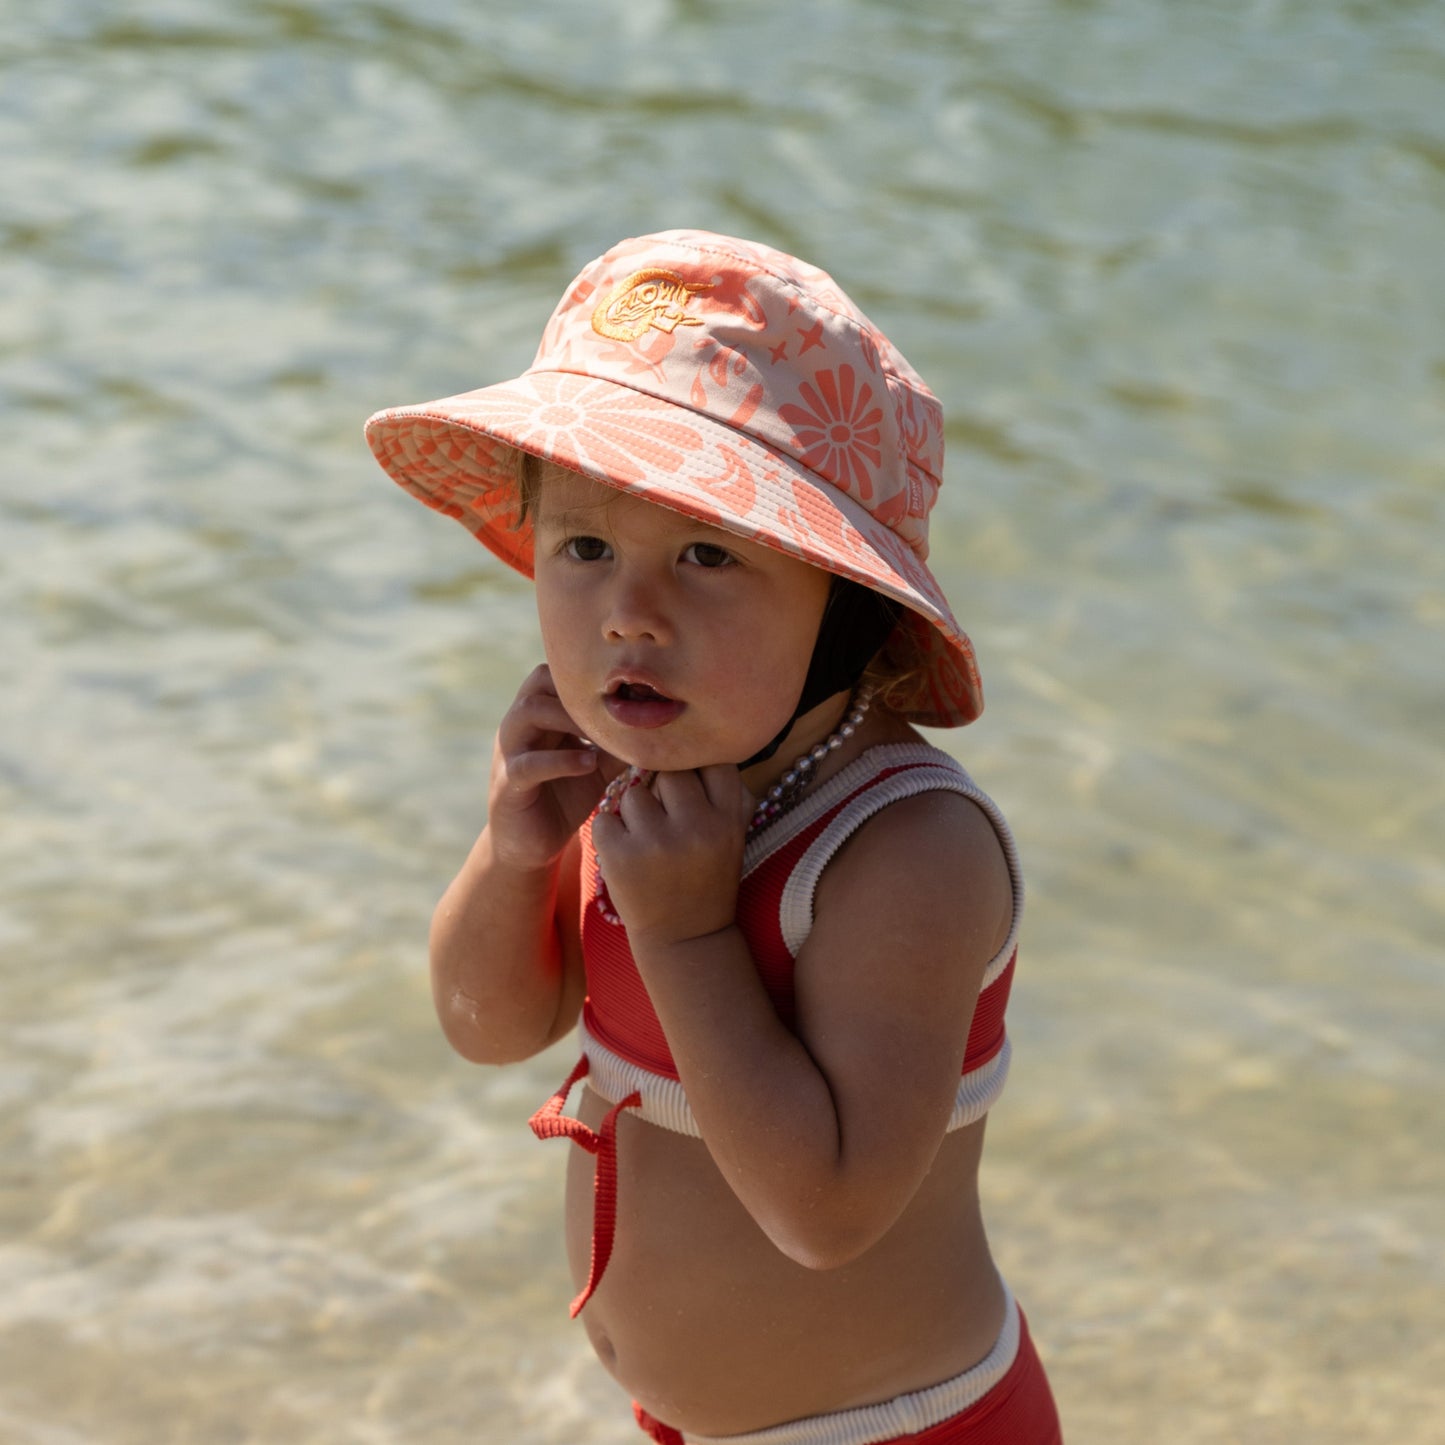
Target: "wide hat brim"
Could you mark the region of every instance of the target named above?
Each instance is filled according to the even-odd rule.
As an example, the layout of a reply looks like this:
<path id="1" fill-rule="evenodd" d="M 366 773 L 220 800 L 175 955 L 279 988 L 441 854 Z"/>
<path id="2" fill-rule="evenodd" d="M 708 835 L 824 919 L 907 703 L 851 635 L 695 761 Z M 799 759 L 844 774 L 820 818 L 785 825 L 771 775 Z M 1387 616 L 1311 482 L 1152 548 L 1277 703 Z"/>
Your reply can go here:
<path id="1" fill-rule="evenodd" d="M 890 701 L 907 719 L 925 726 L 950 727 L 970 722 L 980 714 L 984 701 L 973 649 L 926 564 L 888 525 L 800 462 L 735 427 L 612 380 L 564 371 L 534 369 L 513 380 L 425 403 L 377 411 L 366 423 L 366 439 L 379 463 L 393 479 L 427 506 L 459 521 L 499 558 L 529 578 L 534 573 L 531 524 L 519 520 L 516 448 L 876 589 L 907 607 L 890 652 L 905 658 L 911 677 Z"/>

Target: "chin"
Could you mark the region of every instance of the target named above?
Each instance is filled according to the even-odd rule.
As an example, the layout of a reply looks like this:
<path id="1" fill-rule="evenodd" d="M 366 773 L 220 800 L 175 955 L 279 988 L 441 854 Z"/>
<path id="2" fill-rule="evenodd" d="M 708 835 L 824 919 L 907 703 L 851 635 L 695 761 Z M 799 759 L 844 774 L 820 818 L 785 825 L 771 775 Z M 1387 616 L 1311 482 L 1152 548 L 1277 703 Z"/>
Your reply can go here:
<path id="1" fill-rule="evenodd" d="M 655 772 L 676 772 L 696 770 L 720 761 L 715 757 L 702 755 L 697 750 L 671 748 L 660 746 L 649 746 L 644 743 L 633 745 L 625 749 L 614 751 L 614 755 L 635 767 Z"/>
<path id="2" fill-rule="evenodd" d="M 688 727 L 692 720 L 686 716 L 659 728 L 635 728 L 622 725 L 603 710 L 593 720 L 595 728 L 587 733 L 590 740 L 610 755 L 633 767 L 659 772 L 689 771 L 720 764 L 738 765 L 772 741 L 783 721 L 759 720 L 735 730 Z"/>
<path id="3" fill-rule="evenodd" d="M 593 739 L 614 756 L 633 766 L 655 772 L 675 772 L 695 770 L 717 764 L 736 763 L 751 755 L 746 743 L 737 746 L 723 744 L 711 747 L 661 735 L 664 729 L 654 734 L 640 736 L 634 733 L 607 741 Z"/>

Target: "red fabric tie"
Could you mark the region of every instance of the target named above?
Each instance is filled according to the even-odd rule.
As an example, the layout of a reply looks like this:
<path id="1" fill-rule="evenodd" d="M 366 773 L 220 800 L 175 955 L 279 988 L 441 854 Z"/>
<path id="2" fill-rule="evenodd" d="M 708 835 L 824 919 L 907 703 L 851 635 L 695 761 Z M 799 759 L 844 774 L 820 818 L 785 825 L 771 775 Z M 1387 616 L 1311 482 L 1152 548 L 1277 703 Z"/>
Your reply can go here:
<path id="1" fill-rule="evenodd" d="M 660 1445 L 686 1445 L 684 1438 L 680 1432 L 662 1423 L 643 1409 L 639 1403 L 633 1401 L 634 1416 L 641 1429 Z"/>
<path id="2" fill-rule="evenodd" d="M 590 1299 L 603 1276 L 612 1252 L 616 1225 L 617 1179 L 616 1136 L 617 1118 L 621 1111 L 641 1105 L 641 1094 L 636 1090 L 614 1106 L 603 1119 L 600 1129 L 595 1131 L 580 1121 L 563 1114 L 566 1100 L 573 1087 L 589 1073 L 590 1063 L 585 1053 L 559 1090 L 530 1118 L 529 1125 L 538 1139 L 562 1137 L 569 1139 L 596 1157 L 591 1261 L 587 1282 L 570 1307 L 570 1315 L 574 1319 Z"/>

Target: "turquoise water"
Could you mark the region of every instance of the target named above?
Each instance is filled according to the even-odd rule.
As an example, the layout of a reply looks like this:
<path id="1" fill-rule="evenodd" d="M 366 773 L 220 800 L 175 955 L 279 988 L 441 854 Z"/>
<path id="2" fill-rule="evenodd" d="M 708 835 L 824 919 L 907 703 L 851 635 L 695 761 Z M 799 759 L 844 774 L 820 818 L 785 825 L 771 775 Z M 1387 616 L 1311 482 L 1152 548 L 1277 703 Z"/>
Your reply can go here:
<path id="1" fill-rule="evenodd" d="M 0 541 L 0 1440 L 25 1445 L 182 1441 L 629 1442 L 625 1404 L 565 1320 L 558 1160 L 522 1124 L 570 1061 L 567 1049 L 498 1074 L 450 1058 L 429 1013 L 423 946 L 429 908 L 481 824 L 490 729 L 537 650 L 527 587 L 385 481 L 358 435 L 370 410 L 500 379 L 524 366 L 555 297 L 581 263 L 624 234 L 687 223 L 756 236 L 825 264 L 928 376 L 950 415 L 948 476 L 935 526 L 935 567 L 979 646 L 990 710 L 963 734 L 939 734 L 1011 813 L 1032 879 L 1010 1088 L 994 1119 L 985 1183 L 994 1241 L 1049 1360 L 1071 1443 L 1436 1441 L 1445 1394 L 1444 1137 L 1445 707 L 1445 15 L 1437 3 L 799 3 L 285 4 L 79 3 L 39 10 L 0 0 Z"/>

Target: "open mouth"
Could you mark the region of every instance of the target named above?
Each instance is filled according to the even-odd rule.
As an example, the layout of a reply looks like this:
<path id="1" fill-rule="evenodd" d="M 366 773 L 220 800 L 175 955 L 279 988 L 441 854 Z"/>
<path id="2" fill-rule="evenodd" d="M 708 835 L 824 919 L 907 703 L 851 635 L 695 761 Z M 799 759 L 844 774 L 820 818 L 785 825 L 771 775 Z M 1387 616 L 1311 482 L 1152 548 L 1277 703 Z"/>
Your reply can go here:
<path id="1" fill-rule="evenodd" d="M 621 682 L 615 686 L 610 695 L 624 702 L 654 702 L 668 703 L 674 700 L 649 685 L 641 683 Z"/>
<path id="2" fill-rule="evenodd" d="M 617 721 L 629 727 L 652 728 L 663 726 L 673 721 L 685 711 L 686 704 L 669 696 L 650 684 L 637 681 L 621 680 L 611 686 L 604 697 L 604 703 L 610 715 Z"/>

